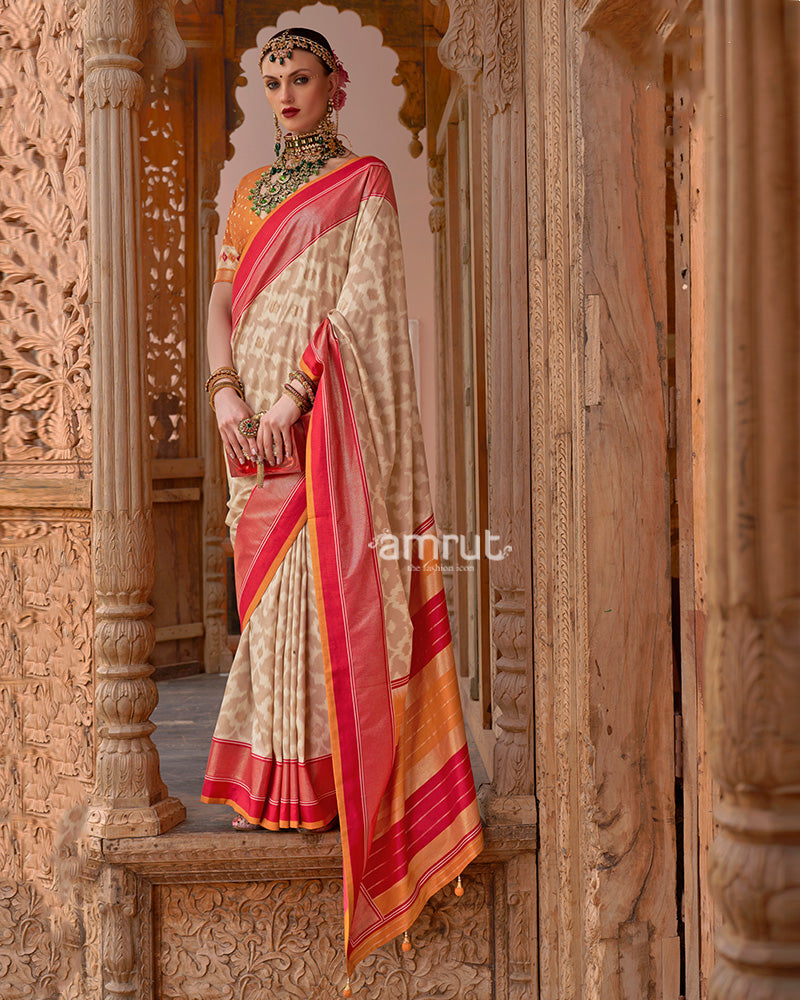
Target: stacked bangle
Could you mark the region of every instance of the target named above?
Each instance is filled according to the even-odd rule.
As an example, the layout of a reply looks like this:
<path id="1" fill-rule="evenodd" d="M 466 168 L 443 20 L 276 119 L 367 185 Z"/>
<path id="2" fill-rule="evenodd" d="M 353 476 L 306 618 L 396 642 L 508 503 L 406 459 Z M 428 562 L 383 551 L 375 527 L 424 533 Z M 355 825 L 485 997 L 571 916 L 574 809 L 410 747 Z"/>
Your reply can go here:
<path id="1" fill-rule="evenodd" d="M 302 384 L 306 390 L 311 404 L 313 405 L 313 403 L 316 391 L 316 384 L 306 373 L 299 369 L 289 372 L 289 379 L 294 378 Z"/>
<path id="2" fill-rule="evenodd" d="M 215 410 L 214 399 L 217 392 L 223 388 L 228 387 L 233 388 L 240 397 L 244 400 L 244 384 L 236 369 L 229 367 L 220 367 L 210 375 L 205 384 L 205 389 L 209 396 L 209 401 L 213 410 Z"/>
<path id="3" fill-rule="evenodd" d="M 311 409 L 311 402 L 307 397 L 303 395 L 287 382 L 284 385 L 284 394 L 290 396 L 296 403 L 300 409 L 302 415 L 306 413 Z"/>

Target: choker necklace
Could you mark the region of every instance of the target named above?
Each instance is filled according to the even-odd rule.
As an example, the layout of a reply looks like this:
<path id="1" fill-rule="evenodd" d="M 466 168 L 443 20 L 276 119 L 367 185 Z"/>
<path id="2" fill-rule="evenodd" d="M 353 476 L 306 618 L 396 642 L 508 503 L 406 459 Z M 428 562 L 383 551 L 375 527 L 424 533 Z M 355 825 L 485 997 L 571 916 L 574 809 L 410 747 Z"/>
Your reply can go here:
<path id="1" fill-rule="evenodd" d="M 253 212 L 263 217 L 274 209 L 289 195 L 318 174 L 329 159 L 346 155 L 348 150 L 339 140 L 330 116 L 326 116 L 313 132 L 300 135 L 287 134 L 284 138 L 284 147 L 269 170 L 263 172 L 249 194 Z"/>

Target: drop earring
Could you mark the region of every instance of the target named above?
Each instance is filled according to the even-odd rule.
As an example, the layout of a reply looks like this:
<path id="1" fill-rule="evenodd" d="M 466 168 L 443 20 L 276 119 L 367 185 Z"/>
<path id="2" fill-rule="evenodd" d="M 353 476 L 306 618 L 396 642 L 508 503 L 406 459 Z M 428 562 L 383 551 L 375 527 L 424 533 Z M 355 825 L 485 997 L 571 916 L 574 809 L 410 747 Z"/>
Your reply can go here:
<path id="1" fill-rule="evenodd" d="M 275 131 L 275 146 L 274 148 L 276 157 L 280 156 L 282 135 L 278 118 L 277 113 L 273 112 Z"/>

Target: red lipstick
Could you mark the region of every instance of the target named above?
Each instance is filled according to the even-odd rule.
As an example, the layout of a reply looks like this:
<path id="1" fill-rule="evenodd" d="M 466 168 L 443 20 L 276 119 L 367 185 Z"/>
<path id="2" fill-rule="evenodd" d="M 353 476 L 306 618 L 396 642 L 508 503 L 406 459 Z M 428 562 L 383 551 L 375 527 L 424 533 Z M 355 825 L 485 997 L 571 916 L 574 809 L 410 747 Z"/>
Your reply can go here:
<path id="1" fill-rule="evenodd" d="M 298 113 L 299 113 L 299 109 L 293 107 L 290 107 L 283 109 L 282 114 L 285 117 L 292 117 Z"/>

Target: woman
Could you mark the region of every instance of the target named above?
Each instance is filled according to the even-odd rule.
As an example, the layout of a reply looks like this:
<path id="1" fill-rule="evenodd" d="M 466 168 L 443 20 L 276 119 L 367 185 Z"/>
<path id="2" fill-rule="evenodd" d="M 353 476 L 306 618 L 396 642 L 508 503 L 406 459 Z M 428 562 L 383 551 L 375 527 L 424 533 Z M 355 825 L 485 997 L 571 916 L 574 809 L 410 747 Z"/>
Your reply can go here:
<path id="1" fill-rule="evenodd" d="M 295 27 L 279 32 L 262 48 L 261 69 L 276 128 L 276 163 L 243 177 L 234 196 L 211 298 L 208 331 L 209 389 L 229 467 L 264 473 L 230 477 L 229 522 L 233 542 L 242 632 L 215 730 L 202 793 L 203 801 L 230 803 L 241 827 L 320 829 L 340 823 L 344 861 L 346 956 L 349 970 L 370 951 L 409 927 L 432 893 L 457 876 L 482 847 L 482 834 L 465 740 L 435 536 L 408 334 L 402 254 L 391 175 L 379 158 L 355 155 L 340 142 L 332 115 L 342 106 L 347 75 L 322 34 Z M 275 474 L 288 461 L 300 462 L 296 472 Z"/>

